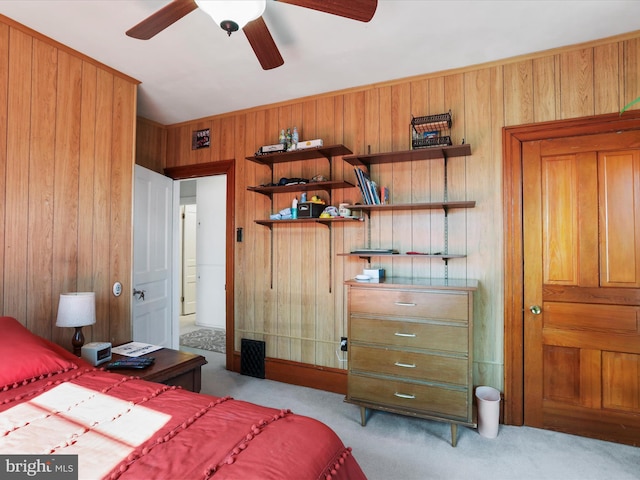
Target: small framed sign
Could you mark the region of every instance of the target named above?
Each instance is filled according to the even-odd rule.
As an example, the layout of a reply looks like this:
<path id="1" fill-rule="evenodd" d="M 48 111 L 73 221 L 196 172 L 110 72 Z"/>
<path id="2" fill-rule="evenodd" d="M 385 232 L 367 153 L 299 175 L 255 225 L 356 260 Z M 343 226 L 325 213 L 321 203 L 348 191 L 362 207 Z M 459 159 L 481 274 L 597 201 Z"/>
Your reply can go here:
<path id="1" fill-rule="evenodd" d="M 206 128 L 208 129 L 203 129 L 194 131 L 192 135 L 192 149 L 195 150 L 195 149 L 208 148 L 210 147 L 210 129 Z"/>

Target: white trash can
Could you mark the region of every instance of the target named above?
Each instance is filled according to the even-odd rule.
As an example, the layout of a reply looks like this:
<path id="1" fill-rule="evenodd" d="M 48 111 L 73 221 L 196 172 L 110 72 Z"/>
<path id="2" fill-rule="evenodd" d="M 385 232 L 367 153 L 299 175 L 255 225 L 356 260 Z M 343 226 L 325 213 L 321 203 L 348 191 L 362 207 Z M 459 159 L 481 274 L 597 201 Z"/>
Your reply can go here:
<path id="1" fill-rule="evenodd" d="M 477 407 L 478 411 L 478 431 L 481 436 L 488 438 L 496 438 L 498 433 L 499 425 L 500 397 L 500 393 L 497 389 L 487 386 L 479 386 L 476 390 Z"/>

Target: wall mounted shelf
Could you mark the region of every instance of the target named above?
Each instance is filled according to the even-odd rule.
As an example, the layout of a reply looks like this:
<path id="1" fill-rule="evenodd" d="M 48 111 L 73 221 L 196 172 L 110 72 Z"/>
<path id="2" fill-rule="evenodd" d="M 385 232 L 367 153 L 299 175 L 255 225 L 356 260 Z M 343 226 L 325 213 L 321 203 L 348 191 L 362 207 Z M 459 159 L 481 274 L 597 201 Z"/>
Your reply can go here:
<path id="1" fill-rule="evenodd" d="M 410 257 L 418 259 L 423 258 L 439 258 L 448 263 L 448 259 L 461 258 L 465 258 L 467 255 L 457 254 L 426 254 L 418 253 L 420 254 L 398 253 L 385 253 L 375 254 L 365 253 L 367 254 L 359 253 L 339 253 L 338 256 L 342 256 L 357 257 L 365 259 L 370 263 L 372 257 L 384 257 L 403 258 Z"/>
<path id="2" fill-rule="evenodd" d="M 263 165 L 271 166 L 277 163 L 282 163 L 314 159 L 324 157 L 331 161 L 331 157 L 342 155 L 348 155 L 353 152 L 343 145 L 333 145 L 331 146 L 313 148 L 268 154 L 246 157 L 246 159 Z"/>
<path id="3" fill-rule="evenodd" d="M 346 188 L 351 188 L 355 186 L 354 184 L 344 181 L 325 181 L 323 182 L 311 182 L 304 184 L 300 184 L 281 186 L 253 186 L 247 187 L 247 190 L 263 194 L 270 197 L 274 194 L 321 190 L 328 192 L 335 189 Z"/>
<path id="4" fill-rule="evenodd" d="M 357 166 L 362 165 L 367 166 L 384 163 L 395 162 L 402 162 L 418 160 L 423 160 L 466 156 L 471 154 L 471 148 L 470 144 L 457 145 L 440 147 L 434 147 L 403 151 L 395 152 L 391 152 L 363 155 L 351 155 L 343 157 L 344 160 L 352 165 Z"/>
<path id="5" fill-rule="evenodd" d="M 319 224 L 323 224 L 328 226 L 334 223 L 342 223 L 346 222 L 363 221 L 359 218 L 351 218 L 339 217 L 337 218 L 305 218 L 278 220 L 255 220 L 255 223 L 266 226 L 270 228 L 275 225 L 287 224 L 289 225 L 293 224 L 314 223 Z"/>
<path id="6" fill-rule="evenodd" d="M 445 201 L 441 202 L 415 203 L 392 204 L 368 205 L 355 204 L 346 206 L 352 210 L 359 210 L 368 214 L 371 211 L 398 210 L 418 210 L 441 209 L 445 211 L 446 214 L 449 209 L 460 208 L 474 208 L 476 203 L 475 201 Z"/>

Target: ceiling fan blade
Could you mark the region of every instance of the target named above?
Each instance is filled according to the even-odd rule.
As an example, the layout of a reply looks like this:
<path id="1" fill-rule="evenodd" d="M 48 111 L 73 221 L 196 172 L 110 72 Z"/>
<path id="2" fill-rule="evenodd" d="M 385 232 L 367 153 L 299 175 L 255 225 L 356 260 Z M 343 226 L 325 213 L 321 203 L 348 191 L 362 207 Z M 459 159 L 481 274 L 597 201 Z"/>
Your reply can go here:
<path id="1" fill-rule="evenodd" d="M 285 3 L 316 10 L 322 12 L 339 16 L 363 22 L 369 22 L 372 18 L 377 8 L 378 0 L 277 0 L 283 3 Z"/>
<path id="2" fill-rule="evenodd" d="M 174 0 L 127 31 L 126 35 L 136 39 L 147 40 L 159 33 L 197 8 L 197 6 L 194 0 Z"/>
<path id="3" fill-rule="evenodd" d="M 264 70 L 272 69 L 283 65 L 284 61 L 273 39 L 269 30 L 262 17 L 259 17 L 243 27 L 243 30 L 261 65 Z"/>

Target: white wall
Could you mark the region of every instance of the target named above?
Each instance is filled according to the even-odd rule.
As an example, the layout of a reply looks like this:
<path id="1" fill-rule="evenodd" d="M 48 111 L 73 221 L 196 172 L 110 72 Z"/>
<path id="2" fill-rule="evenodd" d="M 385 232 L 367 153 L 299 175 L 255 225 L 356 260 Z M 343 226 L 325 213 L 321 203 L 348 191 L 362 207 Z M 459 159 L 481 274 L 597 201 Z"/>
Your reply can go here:
<path id="1" fill-rule="evenodd" d="M 197 269 L 197 288 L 196 325 L 225 329 L 226 325 L 226 310 L 225 289 L 226 243 L 225 239 L 226 229 L 226 175 L 218 175 L 209 177 L 197 179 L 196 203 L 197 207 L 197 245 L 196 249 Z"/>

